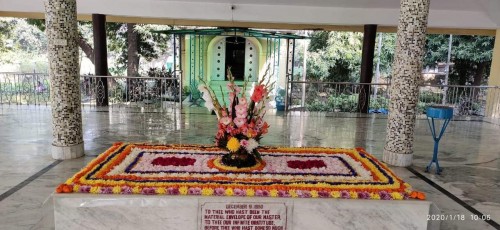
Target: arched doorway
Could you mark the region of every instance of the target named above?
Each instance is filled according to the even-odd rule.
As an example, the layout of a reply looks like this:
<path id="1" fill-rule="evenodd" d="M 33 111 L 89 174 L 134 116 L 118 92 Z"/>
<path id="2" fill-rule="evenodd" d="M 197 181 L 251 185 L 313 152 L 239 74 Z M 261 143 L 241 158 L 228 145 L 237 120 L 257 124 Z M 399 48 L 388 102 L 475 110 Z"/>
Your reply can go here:
<path id="1" fill-rule="evenodd" d="M 226 71 L 224 76 L 226 76 L 225 80 L 227 81 L 228 69 L 229 67 L 233 76 L 236 81 L 245 81 L 245 43 L 246 39 L 242 37 L 227 37 L 225 40 L 226 49 L 225 50 L 225 71 Z"/>
<path id="2" fill-rule="evenodd" d="M 260 45 L 257 39 L 253 38 L 248 38 L 236 36 L 230 37 L 224 37 L 220 36 L 213 39 L 210 43 L 208 48 L 210 55 L 208 59 L 209 81 L 227 81 L 227 67 L 231 66 L 231 71 L 236 81 L 257 81 L 258 76 L 259 58 L 259 53 Z"/>

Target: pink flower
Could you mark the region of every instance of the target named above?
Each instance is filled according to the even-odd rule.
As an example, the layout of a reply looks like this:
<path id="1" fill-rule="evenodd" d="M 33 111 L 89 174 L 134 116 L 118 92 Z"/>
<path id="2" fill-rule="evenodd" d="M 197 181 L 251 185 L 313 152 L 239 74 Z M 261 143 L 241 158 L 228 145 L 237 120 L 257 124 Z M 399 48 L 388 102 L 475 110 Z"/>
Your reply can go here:
<path id="1" fill-rule="evenodd" d="M 235 86 L 234 90 L 236 94 L 239 94 L 241 90 L 241 88 L 237 86 Z"/>
<path id="2" fill-rule="evenodd" d="M 170 195 L 179 195 L 180 193 L 179 189 L 175 187 L 171 187 L 167 189 L 167 193 Z"/>
<path id="3" fill-rule="evenodd" d="M 239 127 L 243 126 L 246 122 L 247 119 L 245 118 L 238 118 L 240 117 L 236 118 L 235 117 L 234 122 L 237 127 Z"/>
<path id="4" fill-rule="evenodd" d="M 341 198 L 348 199 L 352 198 L 351 197 L 349 192 L 345 190 L 342 190 L 341 193 Z"/>
<path id="5" fill-rule="evenodd" d="M 246 124 L 244 125 L 243 126 L 238 129 L 240 129 L 240 133 L 244 134 L 247 133 L 248 129 L 248 128 Z"/>
<path id="6" fill-rule="evenodd" d="M 255 196 L 258 196 L 265 197 L 269 196 L 269 192 L 266 190 L 259 190 L 261 189 L 255 191 Z"/>
<path id="7" fill-rule="evenodd" d="M 243 139 L 240 141 L 240 145 L 244 147 L 245 149 L 248 145 L 248 140 L 244 139 Z"/>
<path id="8" fill-rule="evenodd" d="M 223 117 L 218 121 L 221 123 L 225 125 L 229 125 L 231 123 L 231 119 L 228 117 Z"/>
<path id="9" fill-rule="evenodd" d="M 132 189 L 128 186 L 122 186 L 121 189 L 121 194 L 132 194 Z"/>
<path id="10" fill-rule="evenodd" d="M 100 192 L 102 194 L 110 194 L 114 193 L 112 191 L 112 187 L 101 187 Z"/>
<path id="11" fill-rule="evenodd" d="M 226 133 L 232 133 L 235 128 L 232 126 L 227 126 L 226 129 Z"/>
<path id="12" fill-rule="evenodd" d="M 381 191 L 380 190 L 379 195 L 382 200 L 391 200 L 393 199 L 391 195 L 386 191 Z"/>
<path id="13" fill-rule="evenodd" d="M 243 117 L 246 117 L 247 113 L 247 107 L 244 105 L 240 104 L 235 106 L 236 114 L 239 115 L 243 115 Z"/>
<path id="14" fill-rule="evenodd" d="M 235 85 L 233 84 L 235 83 L 229 82 L 227 84 L 227 88 L 228 90 L 232 90 Z"/>
<path id="15" fill-rule="evenodd" d="M 225 133 L 224 130 L 219 130 L 216 135 L 216 138 L 219 139 L 223 137 L 224 137 Z"/>
<path id="16" fill-rule="evenodd" d="M 82 193 L 90 193 L 91 186 L 83 185 L 79 187 L 79 192 Z"/>
<path id="17" fill-rule="evenodd" d="M 322 198 L 328 198 L 330 195 L 331 194 L 327 191 L 318 191 L 318 196 Z"/>
<path id="18" fill-rule="evenodd" d="M 370 194 L 368 192 L 364 191 L 359 191 L 357 194 L 359 199 L 368 199 L 370 198 Z"/>
<path id="19" fill-rule="evenodd" d="M 245 118 L 246 120 L 247 114 L 245 113 L 236 113 L 236 117 L 239 118 Z"/>
<path id="20" fill-rule="evenodd" d="M 246 107 L 247 103 L 247 99 L 243 97 L 242 97 L 240 98 L 239 99 L 239 104 L 241 105 L 245 105 Z"/>
<path id="21" fill-rule="evenodd" d="M 261 99 L 265 97 L 267 93 L 266 89 L 264 85 L 260 85 L 256 86 L 253 93 L 250 99 L 256 103 L 260 101 Z"/>
<path id="22" fill-rule="evenodd" d="M 188 191 L 188 195 L 201 195 L 201 188 L 196 187 L 194 188 L 189 188 Z"/>
<path id="23" fill-rule="evenodd" d="M 298 197 L 303 198 L 310 198 L 311 196 L 310 191 L 304 190 L 296 190 L 296 195 L 297 193 Z"/>
<path id="24" fill-rule="evenodd" d="M 223 188 L 216 188 L 214 192 L 216 196 L 224 196 L 225 194 L 225 189 Z"/>
<path id="25" fill-rule="evenodd" d="M 236 113 L 236 117 L 239 118 L 246 118 L 247 116 L 247 114 L 245 113 Z"/>
<path id="26" fill-rule="evenodd" d="M 260 117 L 256 122 L 256 127 L 261 128 L 263 127 L 264 123 L 264 122 Z"/>
<path id="27" fill-rule="evenodd" d="M 233 190 L 234 197 L 235 196 L 246 196 L 246 191 L 241 189 L 236 188 L 236 189 Z"/>
<path id="28" fill-rule="evenodd" d="M 288 192 L 283 190 L 279 190 L 278 192 L 278 196 L 281 197 L 290 197 L 291 196 Z"/>
<path id="29" fill-rule="evenodd" d="M 141 192 L 143 195 L 155 195 L 156 193 L 156 192 L 155 188 L 143 188 Z"/>

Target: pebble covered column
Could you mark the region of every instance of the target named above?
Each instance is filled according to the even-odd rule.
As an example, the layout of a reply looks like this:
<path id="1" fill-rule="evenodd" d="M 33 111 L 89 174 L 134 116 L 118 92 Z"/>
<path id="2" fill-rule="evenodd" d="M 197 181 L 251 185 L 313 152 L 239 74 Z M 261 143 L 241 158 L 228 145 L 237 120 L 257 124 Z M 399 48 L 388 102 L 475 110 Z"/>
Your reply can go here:
<path id="1" fill-rule="evenodd" d="M 422 61 L 425 50 L 426 34 L 430 0 L 401 0 L 401 5 L 393 69 L 390 92 L 389 114 L 388 118 L 386 142 L 383 155 L 383 161 L 391 165 L 398 166 L 408 166 L 412 164 L 413 154 L 414 131 L 416 116 L 416 110 L 418 99 L 418 87 L 422 71 Z"/>
<path id="2" fill-rule="evenodd" d="M 82 127 L 81 102 L 79 83 L 79 71 L 77 38 L 78 34 L 77 27 L 77 13 L 76 0 L 45 0 L 46 22 L 46 32 L 48 41 L 49 72 L 51 88 L 52 127 L 53 131 L 52 154 L 53 159 L 70 159 L 80 157 L 84 154 Z"/>

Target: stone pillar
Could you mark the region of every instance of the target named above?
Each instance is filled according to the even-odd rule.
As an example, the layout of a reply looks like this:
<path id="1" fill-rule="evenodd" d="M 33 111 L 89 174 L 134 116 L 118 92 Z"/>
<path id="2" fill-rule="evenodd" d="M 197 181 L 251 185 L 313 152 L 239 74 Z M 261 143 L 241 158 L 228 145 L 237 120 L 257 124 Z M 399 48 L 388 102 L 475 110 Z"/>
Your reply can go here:
<path id="1" fill-rule="evenodd" d="M 52 119 L 53 138 L 52 147 L 52 157 L 56 159 L 68 159 L 80 157 L 84 154 L 82 127 L 81 102 L 79 83 L 79 71 L 77 38 L 78 34 L 77 29 L 77 13 L 76 0 L 45 0 L 46 22 L 46 31 L 48 42 L 49 74 L 51 87 L 50 98 L 51 96 Z"/>
<path id="2" fill-rule="evenodd" d="M 360 74 L 360 83 L 371 83 L 373 76 L 373 61 L 374 57 L 375 41 L 377 29 L 377 25 L 365 25 L 364 28 L 362 55 L 361 69 Z M 363 113 L 368 113 L 370 100 L 370 85 L 360 85 L 360 90 L 358 98 L 358 112 Z"/>
<path id="3" fill-rule="evenodd" d="M 95 76 L 108 76 L 107 50 L 106 33 L 106 16 L 101 14 L 93 14 L 92 16 L 93 28 L 94 54 Z M 98 93 L 96 95 L 96 106 L 108 106 L 108 78 L 96 78 L 96 84 Z"/>
<path id="4" fill-rule="evenodd" d="M 500 29 L 497 29 L 494 47 L 491 66 L 490 75 L 488 81 L 488 86 L 500 86 Z M 493 118 L 500 118 L 500 87 L 495 89 L 488 89 L 486 108 L 486 116 Z"/>
<path id="5" fill-rule="evenodd" d="M 416 108 L 418 100 L 418 87 L 422 72 L 422 61 L 425 50 L 427 24 L 430 0 L 401 0 L 401 5 L 393 69 L 390 92 L 389 114 L 388 118 L 386 142 L 383 155 L 383 161 L 391 165 L 398 166 L 408 166 L 412 164 L 413 154 L 414 131 L 416 116 Z"/>

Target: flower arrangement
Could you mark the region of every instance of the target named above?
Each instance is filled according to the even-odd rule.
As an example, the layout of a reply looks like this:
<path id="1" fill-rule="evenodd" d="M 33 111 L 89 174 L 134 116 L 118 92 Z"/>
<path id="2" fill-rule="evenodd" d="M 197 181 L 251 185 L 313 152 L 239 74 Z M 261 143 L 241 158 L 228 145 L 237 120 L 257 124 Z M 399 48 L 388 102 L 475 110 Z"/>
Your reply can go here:
<path id="1" fill-rule="evenodd" d="M 242 196 L 322 198 L 395 200 L 410 199 L 425 199 L 425 194 L 414 190 L 384 164 L 361 148 L 349 149 L 316 147 L 306 148 L 272 147 L 260 149 L 264 160 L 252 168 L 237 169 L 220 164 L 220 148 L 215 146 L 191 145 L 159 145 L 115 143 L 112 147 L 91 161 L 87 166 L 56 188 L 57 193 L 127 194 L 160 195 Z"/>
<path id="2" fill-rule="evenodd" d="M 260 140 L 268 131 L 269 125 L 263 119 L 266 112 L 266 108 L 270 98 L 269 93 L 274 84 L 266 77 L 269 70 L 266 70 L 263 78 L 258 82 L 250 94 L 246 93 L 248 82 L 244 81 L 243 89 L 236 84 L 229 68 L 228 73 L 229 82 L 226 87 L 229 91 L 228 105 L 223 97 L 223 104 L 221 105 L 216 96 L 214 90 L 201 79 L 202 84 L 198 87 L 205 101 L 205 106 L 210 110 L 214 110 L 218 119 L 218 130 L 215 137 L 215 142 L 217 146 L 228 150 L 229 153 L 223 156 L 222 163 L 240 168 L 254 166 L 257 162 L 262 160 L 257 148 Z"/>

